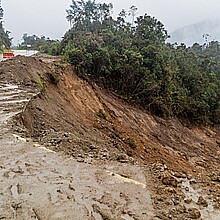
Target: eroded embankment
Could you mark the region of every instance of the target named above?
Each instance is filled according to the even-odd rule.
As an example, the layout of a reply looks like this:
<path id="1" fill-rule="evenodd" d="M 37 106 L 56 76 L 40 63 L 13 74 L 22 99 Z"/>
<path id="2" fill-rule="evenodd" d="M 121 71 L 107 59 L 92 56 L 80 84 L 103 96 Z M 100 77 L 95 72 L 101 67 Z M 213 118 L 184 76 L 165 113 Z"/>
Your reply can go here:
<path id="1" fill-rule="evenodd" d="M 89 154 L 94 151 L 96 157 L 104 148 L 105 152 L 100 153 L 111 159 L 117 159 L 118 154 L 121 152 L 123 157 L 128 159 L 133 157 L 141 160 L 146 163 L 153 162 L 159 162 L 180 171 L 199 172 L 208 169 L 217 169 L 220 162 L 219 156 L 218 135 L 213 129 L 205 127 L 201 128 L 190 128 L 184 127 L 181 123 L 174 119 L 165 120 L 152 115 L 142 110 L 131 106 L 103 91 L 96 86 L 92 86 L 77 77 L 72 67 L 66 67 L 55 76 L 59 78 L 59 83 L 53 84 L 47 81 L 46 88 L 42 95 L 31 102 L 28 107 L 23 116 L 24 122 L 28 128 L 32 136 L 37 137 L 48 147 L 57 151 L 62 151 L 73 156 L 83 153 Z"/>

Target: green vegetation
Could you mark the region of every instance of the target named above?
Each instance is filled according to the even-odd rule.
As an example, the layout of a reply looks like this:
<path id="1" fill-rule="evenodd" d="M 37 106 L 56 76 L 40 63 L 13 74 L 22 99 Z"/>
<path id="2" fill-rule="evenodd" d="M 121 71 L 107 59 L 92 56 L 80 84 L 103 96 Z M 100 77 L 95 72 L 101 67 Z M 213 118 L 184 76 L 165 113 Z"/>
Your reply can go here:
<path id="1" fill-rule="evenodd" d="M 61 55 L 60 42 L 61 41 L 55 40 L 48 40 L 43 44 L 42 44 L 39 51 L 43 52 L 50 55 L 57 56 Z"/>
<path id="2" fill-rule="evenodd" d="M 132 148 L 133 148 L 133 149 L 137 147 L 135 139 L 132 137 L 130 137 L 126 139 L 125 142 L 127 144 Z"/>
<path id="3" fill-rule="evenodd" d="M 18 47 L 18 49 L 24 49 L 24 50 L 28 49 L 40 51 L 48 54 L 56 56 L 60 55 L 60 42 L 57 40 L 51 40 L 50 38 L 46 38 L 45 36 L 38 37 L 40 36 L 35 35 L 35 34 L 30 36 L 26 33 L 24 33 L 22 39 L 23 40 L 22 42 Z"/>
<path id="4" fill-rule="evenodd" d="M 162 23 L 155 18 L 147 15 L 140 16 L 135 19 L 137 8 L 133 5 L 128 12 L 123 9 L 115 20 L 111 15 L 113 4 L 97 3 L 94 1 L 73 1 L 67 12 L 67 20 L 71 23 L 71 28 L 65 35 L 60 46 L 65 59 L 76 67 L 77 73 L 80 76 L 87 79 L 89 78 L 107 89 L 119 94 L 127 100 L 135 103 L 157 115 L 164 117 L 175 117 L 192 122 L 201 123 L 219 123 L 220 119 L 220 65 L 212 55 L 214 48 L 218 46 L 215 57 L 218 58 L 220 55 L 219 44 L 213 43 L 206 47 L 202 47 L 195 45 L 191 48 L 187 48 L 184 44 L 180 45 L 173 45 L 165 42 L 169 36 Z"/>
<path id="5" fill-rule="evenodd" d="M 2 12 L 4 12 L 2 7 L 1 6 L 1 0 L 0 3 L 0 49 L 1 53 L 4 49 L 9 49 L 11 45 L 11 40 L 13 39 L 9 37 L 10 32 L 5 30 L 3 26 L 3 17 L 4 13 Z"/>
<path id="6" fill-rule="evenodd" d="M 32 81 L 37 84 L 42 90 L 43 91 L 45 91 L 45 85 L 41 78 L 39 78 Z"/>
<path id="7" fill-rule="evenodd" d="M 102 118 L 100 119 L 105 119 L 106 121 L 107 117 L 106 112 L 104 110 L 100 109 L 99 110 L 99 111 L 97 115 L 98 115 L 98 117 Z"/>
<path id="8" fill-rule="evenodd" d="M 133 153 L 130 151 L 128 151 L 127 154 L 130 158 L 131 157 L 133 156 Z"/>
<path id="9" fill-rule="evenodd" d="M 31 48 L 29 49 L 36 50 L 40 50 L 41 46 L 48 40 L 50 40 L 45 37 L 46 36 L 39 37 L 36 35 L 35 34 L 30 36 L 27 33 L 23 34 L 22 39 L 23 40 L 21 44 L 18 47 L 18 49 L 24 49 L 24 50 L 28 49 L 29 46 Z"/>

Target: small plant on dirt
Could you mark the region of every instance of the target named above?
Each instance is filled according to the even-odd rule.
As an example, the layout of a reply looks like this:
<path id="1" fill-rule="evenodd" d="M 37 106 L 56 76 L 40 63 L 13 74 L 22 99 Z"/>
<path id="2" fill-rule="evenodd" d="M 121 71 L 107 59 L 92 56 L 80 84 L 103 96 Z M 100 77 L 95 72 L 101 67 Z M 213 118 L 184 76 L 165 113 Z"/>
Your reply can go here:
<path id="1" fill-rule="evenodd" d="M 135 148 L 137 147 L 135 139 L 132 137 L 130 137 L 126 139 L 125 143 L 127 143 L 130 147 L 134 149 Z"/>
<path id="2" fill-rule="evenodd" d="M 56 63 L 53 65 L 57 68 L 59 68 L 63 70 L 64 69 L 65 69 L 66 64 L 64 63 Z"/>
<path id="3" fill-rule="evenodd" d="M 127 154 L 130 158 L 131 157 L 133 156 L 133 153 L 130 151 L 128 151 Z"/>
<path id="4" fill-rule="evenodd" d="M 100 109 L 99 110 L 99 111 L 97 115 L 98 115 L 98 117 L 102 118 L 100 119 L 105 119 L 106 121 L 107 117 L 106 112 L 104 110 Z"/>
<path id="5" fill-rule="evenodd" d="M 42 90 L 45 90 L 45 86 L 41 79 L 40 78 L 33 81 L 38 84 L 39 88 L 40 86 Z"/>

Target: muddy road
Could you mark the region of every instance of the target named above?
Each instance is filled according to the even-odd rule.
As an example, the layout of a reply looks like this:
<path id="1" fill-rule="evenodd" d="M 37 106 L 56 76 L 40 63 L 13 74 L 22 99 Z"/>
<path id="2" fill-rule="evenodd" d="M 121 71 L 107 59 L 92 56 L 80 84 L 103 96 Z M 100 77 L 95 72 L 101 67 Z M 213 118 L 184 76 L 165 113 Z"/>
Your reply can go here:
<path id="1" fill-rule="evenodd" d="M 101 165 L 97 164 L 93 164 L 89 161 L 86 163 L 82 163 L 69 157 L 65 157 L 45 148 L 29 139 L 21 138 L 18 134 L 14 134 L 11 130 L 12 118 L 23 110 L 26 104 L 34 94 L 21 88 L 16 85 L 1 83 L 0 90 L 0 175 L 0 219 L 36 219 L 40 220 L 45 219 L 72 219 L 77 220 L 88 219 L 147 219 L 152 219 L 154 213 L 152 203 L 145 176 L 140 167 L 134 165 L 110 163 Z"/>
<path id="2" fill-rule="evenodd" d="M 128 105 L 98 88 L 78 78 L 74 73 L 73 68 L 55 58 L 43 57 L 18 57 L 0 63 L 0 219 L 12 220 L 10 219 L 25 220 L 33 219 L 42 220 L 55 220 L 59 219 L 76 220 L 181 220 L 197 219 L 202 220 L 220 220 L 220 180 L 219 157 L 220 153 L 218 143 L 220 137 L 218 131 L 208 128 L 188 128 L 173 120 L 160 119 Z"/>

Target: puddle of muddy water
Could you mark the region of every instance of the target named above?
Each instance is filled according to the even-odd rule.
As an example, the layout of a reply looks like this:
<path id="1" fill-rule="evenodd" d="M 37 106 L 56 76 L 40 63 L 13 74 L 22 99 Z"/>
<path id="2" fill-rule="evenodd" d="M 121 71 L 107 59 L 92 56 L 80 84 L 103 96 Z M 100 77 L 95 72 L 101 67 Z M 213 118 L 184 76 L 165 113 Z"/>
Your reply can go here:
<path id="1" fill-rule="evenodd" d="M 207 195 L 203 195 L 201 192 L 201 190 L 197 190 L 192 187 L 189 180 L 183 180 L 182 184 L 182 188 L 186 198 L 189 199 L 190 199 L 194 202 L 185 206 L 189 207 L 187 208 L 198 208 L 198 205 L 196 204 L 198 201 L 200 196 L 204 196 L 202 197 L 207 201 L 208 205 L 207 207 L 199 208 L 200 209 L 201 217 L 204 220 L 220 220 L 220 210 L 215 210 L 212 203 L 207 197 Z"/>
<path id="2" fill-rule="evenodd" d="M 189 180 L 186 180 L 182 182 L 182 187 L 184 190 L 185 188 L 184 193 L 187 199 L 192 199 L 192 201 L 196 203 L 197 201 L 198 203 L 198 199 L 200 195 L 199 194 L 198 190 L 195 190 L 191 185 Z"/>

